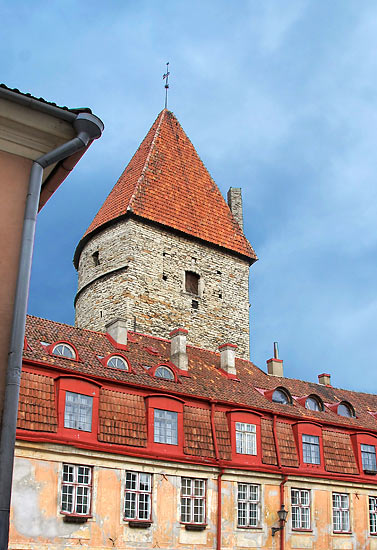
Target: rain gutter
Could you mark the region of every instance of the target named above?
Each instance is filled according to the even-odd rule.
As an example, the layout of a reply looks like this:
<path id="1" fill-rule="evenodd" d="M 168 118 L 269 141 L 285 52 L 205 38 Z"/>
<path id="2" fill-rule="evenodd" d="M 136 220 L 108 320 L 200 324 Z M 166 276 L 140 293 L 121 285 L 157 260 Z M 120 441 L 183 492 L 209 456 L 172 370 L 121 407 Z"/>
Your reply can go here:
<path id="1" fill-rule="evenodd" d="M 0 550 L 8 550 L 10 507 L 18 406 L 26 316 L 36 223 L 44 168 L 68 158 L 89 145 L 91 141 L 101 136 L 104 126 L 101 120 L 93 114 L 82 112 L 78 114 L 58 108 L 31 98 L 0 88 L 0 96 L 67 121 L 71 122 L 76 132 L 76 137 L 58 147 L 35 160 L 32 166 L 29 179 L 29 188 L 27 193 L 21 244 L 18 273 L 12 323 L 7 372 L 0 439 Z"/>

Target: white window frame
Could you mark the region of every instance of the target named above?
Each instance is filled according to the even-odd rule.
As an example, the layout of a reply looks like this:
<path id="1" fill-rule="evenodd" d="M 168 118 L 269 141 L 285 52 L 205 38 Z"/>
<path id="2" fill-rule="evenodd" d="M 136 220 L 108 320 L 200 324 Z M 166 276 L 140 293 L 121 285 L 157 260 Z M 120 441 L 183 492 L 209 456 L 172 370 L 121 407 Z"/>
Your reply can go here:
<path id="1" fill-rule="evenodd" d="M 74 516 L 91 517 L 92 476 L 92 466 L 76 465 L 64 463 L 62 466 L 61 481 L 60 512 L 65 515 Z M 85 510 L 79 508 L 85 505 Z M 85 483 L 82 479 L 86 479 Z M 82 502 L 86 499 L 85 503 Z"/>
<path id="2" fill-rule="evenodd" d="M 66 390 L 65 395 L 64 418 L 64 428 L 74 429 L 87 432 L 92 432 L 93 402 L 93 397 L 83 394 Z"/>
<path id="3" fill-rule="evenodd" d="M 351 533 L 350 520 L 350 501 L 349 494 L 345 493 L 341 493 L 333 492 L 332 495 L 333 526 L 333 532 L 340 533 Z"/>
<path id="4" fill-rule="evenodd" d="M 310 490 L 306 489 L 291 488 L 291 498 L 292 530 L 311 530 L 311 494 Z"/>
<path id="5" fill-rule="evenodd" d="M 256 455 L 257 453 L 256 429 L 256 425 L 242 422 L 235 422 L 236 446 L 236 453 L 239 454 Z"/>
<path id="6" fill-rule="evenodd" d="M 370 533 L 376 535 L 377 533 L 377 497 L 375 497 L 369 496 L 369 521 Z"/>
<path id="7" fill-rule="evenodd" d="M 178 412 L 172 411 L 162 409 L 154 408 L 154 442 L 172 445 L 178 445 Z"/>
<path id="8" fill-rule="evenodd" d="M 304 464 L 311 464 L 320 465 L 321 463 L 320 444 L 320 440 L 319 436 L 308 434 L 302 434 L 303 459 Z"/>
<path id="9" fill-rule="evenodd" d="M 153 479 L 152 474 L 143 472 L 125 471 L 125 486 L 124 507 L 123 512 L 125 521 L 140 521 L 151 522 L 152 512 L 152 483 Z M 129 502 L 134 509 L 134 514 L 127 513 L 127 506 Z M 146 484 L 148 488 L 144 488 Z"/>
<path id="10" fill-rule="evenodd" d="M 76 359 L 76 353 L 74 349 L 69 345 L 64 342 L 61 342 L 53 346 L 52 353 L 53 354 L 59 357 L 63 357 L 67 359 L 77 360 Z M 71 355 L 68 355 L 64 353 L 67 349 Z M 57 351 L 59 349 L 62 351 Z"/>
<path id="11" fill-rule="evenodd" d="M 128 371 L 129 369 L 127 362 L 124 358 L 118 355 L 113 355 L 107 359 L 106 365 L 110 368 L 114 368 L 120 370 Z"/>
<path id="12" fill-rule="evenodd" d="M 374 445 L 360 444 L 361 455 L 362 461 L 362 467 L 364 471 L 369 471 L 374 472 L 377 470 L 376 457 L 376 449 Z"/>
<path id="13" fill-rule="evenodd" d="M 261 485 L 239 482 L 237 485 L 237 528 L 256 528 L 260 527 L 260 520 L 261 514 L 260 510 L 261 506 Z"/>
<path id="14" fill-rule="evenodd" d="M 206 525 L 206 479 L 193 478 L 187 477 L 182 477 L 181 480 L 180 516 L 180 522 L 187 525 Z"/>

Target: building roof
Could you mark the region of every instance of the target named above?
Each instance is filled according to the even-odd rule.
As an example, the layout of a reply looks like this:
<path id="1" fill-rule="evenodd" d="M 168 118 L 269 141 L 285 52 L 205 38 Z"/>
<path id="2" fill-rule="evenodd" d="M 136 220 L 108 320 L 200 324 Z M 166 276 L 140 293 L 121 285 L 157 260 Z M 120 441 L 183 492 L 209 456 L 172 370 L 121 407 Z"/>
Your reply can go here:
<path id="1" fill-rule="evenodd" d="M 129 214 L 133 214 L 142 218 L 165 226 L 244 256 L 252 262 L 257 259 L 255 253 L 219 190 L 175 116 L 172 112 L 165 109 L 160 113 L 146 136 L 92 222 L 78 246 L 75 255 L 75 263 L 77 267 L 81 249 L 93 233 Z"/>
<path id="2" fill-rule="evenodd" d="M 243 407 L 300 420 L 310 419 L 331 426 L 368 429 L 377 433 L 377 420 L 374 415 L 377 411 L 377 396 L 295 379 L 277 377 L 268 375 L 248 360 L 236 358 L 237 381 L 230 379 L 220 368 L 220 353 L 187 345 L 189 377 L 178 375 L 178 382 L 153 377 L 149 372 L 151 368 L 162 363 L 170 366 L 170 340 L 164 339 L 129 331 L 127 349 L 121 351 L 114 346 L 105 334 L 75 327 L 28 315 L 26 327 L 27 347 L 24 351 L 24 360 L 79 374 L 94 379 L 103 380 L 123 386 L 147 388 L 151 391 L 161 391 L 196 399 L 214 400 L 235 407 Z M 46 344 L 53 344 L 59 341 L 65 341 L 72 344 L 78 351 L 79 360 L 76 361 L 48 354 Z M 123 355 L 130 361 L 131 372 L 108 368 L 101 363 L 100 358 L 119 353 Z M 293 398 L 292 406 L 272 402 L 268 392 L 278 387 L 282 387 L 289 391 Z M 321 398 L 325 405 L 325 411 L 310 411 L 301 404 L 298 399 L 313 394 Z M 355 408 L 356 418 L 340 417 L 331 407 L 343 401 L 349 402 Z"/>

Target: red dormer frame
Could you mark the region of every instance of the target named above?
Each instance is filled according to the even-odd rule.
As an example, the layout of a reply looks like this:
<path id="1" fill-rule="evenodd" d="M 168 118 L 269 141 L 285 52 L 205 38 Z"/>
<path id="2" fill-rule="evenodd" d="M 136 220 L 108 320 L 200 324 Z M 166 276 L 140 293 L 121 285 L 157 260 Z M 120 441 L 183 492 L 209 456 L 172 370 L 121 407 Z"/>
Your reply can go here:
<path id="1" fill-rule="evenodd" d="M 179 383 L 178 375 L 181 372 L 173 363 L 169 362 L 162 362 L 152 367 L 148 370 L 148 373 L 153 377 L 155 377 L 155 373 L 158 368 L 160 367 L 164 367 L 168 368 L 172 372 L 174 376 L 174 382 Z M 161 378 L 161 380 L 173 381 L 173 380 L 169 380 L 167 379 Z M 159 379 L 158 376 L 157 379 Z"/>
<path id="2" fill-rule="evenodd" d="M 47 346 L 44 346 L 47 352 L 50 356 L 64 359 L 70 361 L 82 362 L 77 349 L 76 346 L 67 340 L 58 340 Z M 74 358 L 69 358 L 62 355 L 57 355 L 53 353 L 53 350 L 55 346 L 59 345 L 60 344 L 64 344 L 68 346 L 74 350 L 75 356 Z"/>
<path id="3" fill-rule="evenodd" d="M 321 397 L 314 393 L 310 393 L 301 397 L 296 398 L 295 401 L 305 408 L 310 412 L 325 412 L 325 405 Z M 322 406 L 322 410 L 318 411 L 313 411 L 310 409 L 306 408 L 306 400 L 311 397 L 317 400 Z"/>
<path id="4" fill-rule="evenodd" d="M 375 447 L 376 455 L 377 453 L 377 436 L 369 432 L 358 432 L 351 435 L 351 440 L 355 456 L 358 469 L 360 475 L 364 476 L 370 479 L 373 475 L 373 479 L 377 479 L 375 478 L 377 471 L 373 473 L 364 473 L 362 462 L 361 447 L 362 444 L 370 445 Z"/>
<path id="5" fill-rule="evenodd" d="M 148 448 L 155 453 L 156 458 L 166 455 L 172 455 L 176 456 L 183 455 L 184 433 L 183 419 L 184 405 L 185 404 L 184 400 L 174 396 L 166 394 L 154 394 L 146 396 L 147 422 L 147 434 Z M 154 410 L 157 409 L 177 413 L 177 444 L 160 443 L 154 441 Z"/>
<path id="6" fill-rule="evenodd" d="M 56 380 L 56 398 L 58 422 L 57 432 L 57 436 L 67 441 L 79 441 L 98 445 L 99 406 L 100 389 L 101 385 L 92 380 L 81 376 L 67 375 L 61 375 Z M 66 396 L 66 391 L 70 392 L 93 397 L 92 416 L 92 424 L 90 432 L 64 427 Z"/>
<path id="7" fill-rule="evenodd" d="M 116 371 L 127 372 L 131 372 L 132 374 L 133 370 L 131 364 L 128 358 L 122 353 L 110 353 L 105 356 L 101 358 L 101 357 L 97 356 L 97 358 L 104 367 L 115 370 Z M 119 357 L 125 361 L 127 365 L 127 370 L 121 369 L 119 369 L 115 367 L 108 366 L 107 362 L 113 357 Z"/>
<path id="8" fill-rule="evenodd" d="M 292 425 L 294 435 L 296 442 L 296 446 L 299 452 L 299 457 L 300 469 L 324 473 L 325 471 L 325 464 L 323 447 L 322 428 L 322 424 L 308 420 L 301 420 Z M 320 452 L 320 464 L 305 463 L 303 459 L 303 445 L 302 436 L 305 435 L 309 435 L 318 437 Z"/>
<path id="9" fill-rule="evenodd" d="M 233 410 L 227 411 L 227 414 L 231 444 L 232 454 L 232 460 L 233 462 L 245 465 L 262 465 L 262 449 L 261 426 L 261 420 L 264 416 L 260 413 L 246 409 L 235 409 Z M 236 423 L 238 422 L 256 425 L 256 446 L 257 454 L 255 455 L 237 453 L 236 446 Z"/>

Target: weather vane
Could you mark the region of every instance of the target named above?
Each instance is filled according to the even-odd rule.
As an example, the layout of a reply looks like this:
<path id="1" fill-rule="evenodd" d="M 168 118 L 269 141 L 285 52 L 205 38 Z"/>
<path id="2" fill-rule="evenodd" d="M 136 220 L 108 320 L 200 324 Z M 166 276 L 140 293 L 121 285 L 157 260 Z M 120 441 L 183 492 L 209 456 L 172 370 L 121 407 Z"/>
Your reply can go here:
<path id="1" fill-rule="evenodd" d="M 166 80 L 165 85 L 165 110 L 167 107 L 168 93 L 169 85 L 169 81 L 168 83 L 170 73 L 169 70 L 169 62 L 167 62 L 166 65 L 166 72 L 163 76 L 163 80 Z"/>

